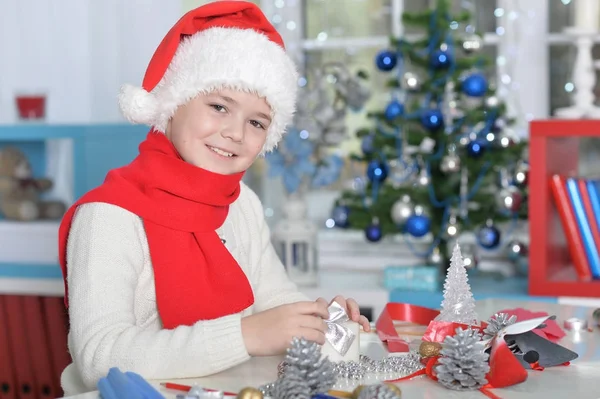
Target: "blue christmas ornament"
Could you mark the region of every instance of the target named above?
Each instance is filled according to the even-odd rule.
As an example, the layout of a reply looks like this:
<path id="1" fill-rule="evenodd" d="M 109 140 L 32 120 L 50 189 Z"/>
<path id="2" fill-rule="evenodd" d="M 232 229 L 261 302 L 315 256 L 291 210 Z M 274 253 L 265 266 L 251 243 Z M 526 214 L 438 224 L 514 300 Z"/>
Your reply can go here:
<path id="1" fill-rule="evenodd" d="M 427 129 L 431 131 L 436 130 L 442 127 L 444 122 L 442 112 L 438 109 L 428 109 L 422 112 L 421 118 L 421 122 L 423 126 Z"/>
<path id="2" fill-rule="evenodd" d="M 477 241 L 483 248 L 488 249 L 493 249 L 498 246 L 500 242 L 501 234 L 499 230 L 494 226 L 493 222 L 488 221 L 477 233 Z"/>
<path id="3" fill-rule="evenodd" d="M 349 211 L 350 213 L 349 207 L 343 205 L 339 205 L 333 208 L 332 214 L 332 218 L 335 224 L 335 227 L 344 228 L 349 227 Z"/>
<path id="4" fill-rule="evenodd" d="M 474 158 L 477 158 L 483 155 L 487 145 L 485 141 L 486 140 L 478 139 L 470 142 L 467 147 L 467 151 L 468 155 Z"/>
<path id="5" fill-rule="evenodd" d="M 367 177 L 373 182 L 383 182 L 387 178 L 389 171 L 389 166 L 383 162 L 377 160 L 373 160 L 368 163 L 367 169 Z"/>
<path id="6" fill-rule="evenodd" d="M 415 237 L 422 237 L 426 235 L 430 230 L 431 221 L 427 216 L 420 214 L 416 214 L 409 217 L 406 222 L 405 227 L 406 232 Z"/>
<path id="7" fill-rule="evenodd" d="M 483 74 L 479 73 L 475 73 L 470 75 L 464 79 L 461 86 L 462 90 L 466 95 L 474 97 L 481 97 L 485 95 L 488 88 L 488 84 L 487 80 Z"/>
<path id="8" fill-rule="evenodd" d="M 374 136 L 372 135 L 366 135 L 368 136 L 364 136 L 361 142 L 361 149 L 363 153 L 363 154 L 368 155 L 372 154 L 374 150 Z"/>
<path id="9" fill-rule="evenodd" d="M 389 121 L 391 121 L 402 115 L 404 112 L 404 105 L 397 100 L 392 100 L 387 106 L 385 110 L 385 118 Z"/>
<path id="10" fill-rule="evenodd" d="M 383 236 L 382 230 L 377 220 L 374 220 L 372 224 L 371 224 L 365 228 L 365 235 L 367 240 L 371 242 L 376 242 L 380 241 Z"/>
<path id="11" fill-rule="evenodd" d="M 431 66 L 436 69 L 444 69 L 449 67 L 453 61 L 451 53 L 447 50 L 440 49 L 435 51 L 431 54 L 430 61 Z"/>
<path id="12" fill-rule="evenodd" d="M 378 53 L 375 60 L 377 68 L 382 71 L 391 71 L 397 64 L 398 59 L 396 53 L 388 50 L 383 50 Z"/>

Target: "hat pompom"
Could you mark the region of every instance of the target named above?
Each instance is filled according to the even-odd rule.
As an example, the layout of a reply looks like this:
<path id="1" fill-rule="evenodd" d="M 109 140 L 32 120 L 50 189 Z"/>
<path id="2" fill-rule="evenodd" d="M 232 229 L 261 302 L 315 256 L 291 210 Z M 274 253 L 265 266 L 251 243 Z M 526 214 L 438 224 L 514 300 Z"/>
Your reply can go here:
<path id="1" fill-rule="evenodd" d="M 140 87 L 127 84 L 122 86 L 121 90 L 118 96 L 118 100 L 121 111 L 125 118 L 132 123 L 153 125 L 156 117 L 159 106 L 159 103 L 156 97 L 152 94 Z"/>

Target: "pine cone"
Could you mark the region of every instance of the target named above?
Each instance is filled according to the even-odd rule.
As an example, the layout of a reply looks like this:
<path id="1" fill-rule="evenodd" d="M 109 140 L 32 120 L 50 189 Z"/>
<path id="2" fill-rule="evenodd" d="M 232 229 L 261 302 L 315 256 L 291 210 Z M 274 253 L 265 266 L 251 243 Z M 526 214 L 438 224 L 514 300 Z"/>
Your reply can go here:
<path id="1" fill-rule="evenodd" d="M 305 368 L 315 364 L 321 357 L 321 350 L 319 345 L 315 342 L 307 340 L 303 338 L 293 338 L 290 348 L 288 348 L 285 360 L 286 364 L 290 366 L 296 366 L 300 368 Z"/>
<path id="2" fill-rule="evenodd" d="M 359 394 L 357 399 L 399 399 L 400 397 L 397 393 L 388 386 L 384 384 L 375 384 L 362 387 Z"/>
<path id="3" fill-rule="evenodd" d="M 286 373 L 283 377 L 277 380 L 274 385 L 272 391 L 272 395 L 273 399 L 309 399 L 312 397 L 310 388 L 306 380 L 296 373 Z"/>
<path id="4" fill-rule="evenodd" d="M 438 360 L 439 362 L 435 369 L 437 376 L 439 382 L 447 388 L 455 390 L 474 390 L 478 389 L 487 383 L 485 376 L 489 371 L 488 354 L 484 352 L 484 347 L 480 341 L 482 335 L 471 329 L 467 329 L 457 328 L 454 337 L 450 336 L 446 337 L 443 343 L 443 347 L 440 353 L 443 356 Z"/>
<path id="5" fill-rule="evenodd" d="M 488 326 L 484 330 L 484 334 L 483 339 L 487 340 L 493 338 L 499 331 L 505 327 L 515 323 L 517 319 L 515 315 L 510 316 L 505 313 L 496 313 L 488 322 Z"/>
<path id="6" fill-rule="evenodd" d="M 313 395 L 320 393 L 325 393 L 333 387 L 337 380 L 332 362 L 327 358 L 321 358 L 313 367 L 312 369 L 308 370 L 305 376 L 306 381 L 307 381 Z"/>
<path id="7" fill-rule="evenodd" d="M 309 387 L 312 395 L 319 393 L 326 393 L 336 382 L 336 376 L 332 362 L 327 358 L 321 356 L 321 349 L 319 345 L 313 342 L 302 339 L 294 338 L 291 347 L 288 349 L 284 364 L 281 369 L 283 375 L 293 374 L 299 378 L 303 379 Z"/>

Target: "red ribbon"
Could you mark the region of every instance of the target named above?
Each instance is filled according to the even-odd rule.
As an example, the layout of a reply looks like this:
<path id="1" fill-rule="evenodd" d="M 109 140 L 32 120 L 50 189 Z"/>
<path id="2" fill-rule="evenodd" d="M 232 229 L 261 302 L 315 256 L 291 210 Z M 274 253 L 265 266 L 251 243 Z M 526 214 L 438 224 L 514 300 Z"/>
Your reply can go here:
<path id="1" fill-rule="evenodd" d="M 428 308 L 410 304 L 402 303 L 388 303 L 377 320 L 376 325 L 377 333 L 382 342 L 387 342 L 388 352 L 408 352 L 409 348 L 408 343 L 399 336 L 394 325 L 394 321 L 400 321 L 411 322 L 420 325 L 427 326 L 439 313 L 439 311 Z"/>
<path id="2" fill-rule="evenodd" d="M 471 328 L 483 330 L 487 324 L 483 322 L 481 326 L 468 326 L 464 324 L 451 322 L 433 321 L 441 313 L 437 310 L 410 304 L 402 303 L 388 303 L 377 320 L 376 325 L 377 333 L 382 342 L 387 343 L 387 348 L 389 352 L 409 352 L 409 345 L 404 339 L 400 338 L 395 328 L 394 321 L 408 322 L 424 326 L 428 326 L 422 340 L 432 342 L 442 342 L 446 336 L 455 334 L 455 330 L 459 327 L 466 328 L 471 327 Z"/>

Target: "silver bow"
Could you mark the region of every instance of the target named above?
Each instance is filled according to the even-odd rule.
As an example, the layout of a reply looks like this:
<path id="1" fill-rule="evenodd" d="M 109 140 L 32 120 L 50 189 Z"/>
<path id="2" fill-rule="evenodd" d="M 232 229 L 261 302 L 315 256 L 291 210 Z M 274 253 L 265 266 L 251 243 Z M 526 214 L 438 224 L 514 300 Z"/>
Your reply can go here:
<path id="1" fill-rule="evenodd" d="M 334 302 L 328 307 L 329 317 L 326 321 L 327 327 L 326 338 L 334 349 L 339 352 L 343 356 L 345 356 L 356 337 L 355 333 L 347 327 L 341 324 L 351 320 L 344 308 L 336 302 Z"/>

